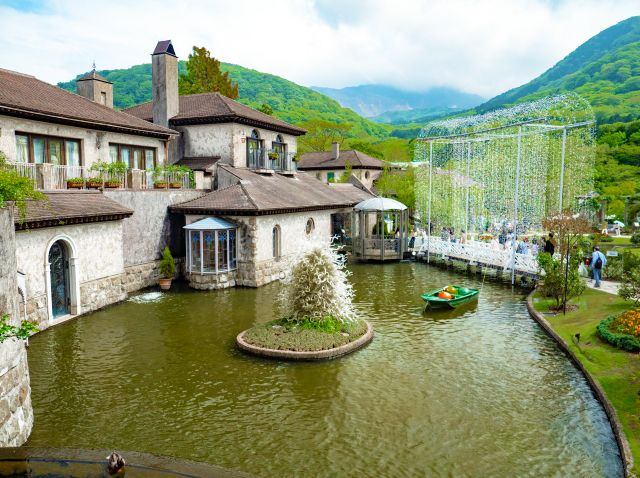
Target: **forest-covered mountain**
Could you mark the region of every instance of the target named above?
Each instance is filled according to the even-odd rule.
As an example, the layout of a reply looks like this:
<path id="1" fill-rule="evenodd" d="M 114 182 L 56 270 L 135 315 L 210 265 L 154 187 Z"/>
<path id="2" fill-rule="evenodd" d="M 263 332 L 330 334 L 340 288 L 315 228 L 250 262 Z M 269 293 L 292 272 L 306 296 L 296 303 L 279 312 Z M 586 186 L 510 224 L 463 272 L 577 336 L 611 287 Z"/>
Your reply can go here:
<path id="1" fill-rule="evenodd" d="M 386 85 L 370 84 L 337 89 L 322 87 L 315 87 L 311 88 L 334 99 L 343 106 L 351 109 L 362 116 L 384 123 L 406 123 L 450 114 L 473 107 L 482 103 L 483 98 L 477 95 L 463 92 L 453 88 L 443 87 L 436 87 L 423 91 L 407 91 Z"/>
<path id="2" fill-rule="evenodd" d="M 623 21 L 597 34 L 540 76 L 526 84 L 503 93 L 476 107 L 475 111 L 481 113 L 504 106 L 531 100 L 554 94 L 572 91 L 578 93 L 590 102 L 596 114 L 599 123 L 627 122 L 640 118 L 640 15 Z"/>
<path id="3" fill-rule="evenodd" d="M 350 109 L 343 107 L 336 101 L 320 93 L 277 76 L 227 63 L 221 63 L 221 70 L 229 73 L 231 80 L 239 85 L 239 101 L 255 108 L 268 104 L 273 110 L 273 114 L 280 119 L 297 125 L 314 120 L 322 120 L 335 123 L 351 125 L 350 136 L 357 137 L 372 136 L 378 138 L 385 138 L 392 135 L 393 128 L 365 119 Z M 141 64 L 126 69 L 108 70 L 101 70 L 97 72 L 114 84 L 114 107 L 125 108 L 151 100 L 152 92 L 152 73 L 151 64 Z M 81 73 L 72 81 L 59 83 L 58 86 L 71 91 L 76 92 L 75 80 L 85 74 Z M 179 61 L 179 73 L 184 73 L 186 70 L 184 61 Z"/>

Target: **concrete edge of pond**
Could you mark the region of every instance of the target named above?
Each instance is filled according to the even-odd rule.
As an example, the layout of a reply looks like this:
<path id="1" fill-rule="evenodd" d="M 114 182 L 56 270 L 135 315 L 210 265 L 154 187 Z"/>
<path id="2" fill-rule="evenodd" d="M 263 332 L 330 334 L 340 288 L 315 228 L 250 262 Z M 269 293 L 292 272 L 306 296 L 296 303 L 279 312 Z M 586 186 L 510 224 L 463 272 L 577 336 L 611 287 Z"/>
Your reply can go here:
<path id="1" fill-rule="evenodd" d="M 237 335 L 236 339 L 236 343 L 239 348 L 245 352 L 258 356 L 274 359 L 279 359 L 297 361 L 312 361 L 334 359 L 346 355 L 362 348 L 367 345 L 373 340 L 374 334 L 373 327 L 366 319 L 367 331 L 360 337 L 354 341 L 335 348 L 317 351 L 302 351 L 280 350 L 261 347 L 250 344 L 244 340 L 244 334 L 248 331 L 246 330 Z"/>
<path id="2" fill-rule="evenodd" d="M 583 375 L 597 399 L 602 405 L 609 420 L 620 451 L 623 462 L 624 476 L 630 478 L 637 476 L 633 473 L 634 461 L 627 439 L 614 407 L 607 397 L 603 389 L 600 385 L 591 375 L 563 338 L 557 334 L 549 322 L 545 319 L 543 315 L 534 308 L 533 301 L 533 296 L 537 289 L 535 289 L 527 296 L 527 308 L 530 315 L 542 328 L 558 345 Z"/>

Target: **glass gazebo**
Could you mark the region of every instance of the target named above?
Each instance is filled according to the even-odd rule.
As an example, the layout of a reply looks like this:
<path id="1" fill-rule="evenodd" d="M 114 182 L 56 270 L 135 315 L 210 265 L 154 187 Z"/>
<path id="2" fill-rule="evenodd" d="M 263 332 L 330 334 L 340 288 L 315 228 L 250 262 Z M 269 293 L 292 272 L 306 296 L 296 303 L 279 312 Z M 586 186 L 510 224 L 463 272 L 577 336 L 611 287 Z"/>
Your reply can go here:
<path id="1" fill-rule="evenodd" d="M 184 226 L 186 232 L 187 256 L 187 269 L 190 274 L 215 274 L 235 270 L 237 265 L 237 226 L 223 219 L 215 217 L 208 217 Z"/>
<path id="2" fill-rule="evenodd" d="M 355 259 L 381 261 L 400 260 L 407 249 L 408 237 L 408 207 L 395 199 L 376 197 L 361 202 L 354 207 L 352 226 L 353 247 L 352 252 Z"/>

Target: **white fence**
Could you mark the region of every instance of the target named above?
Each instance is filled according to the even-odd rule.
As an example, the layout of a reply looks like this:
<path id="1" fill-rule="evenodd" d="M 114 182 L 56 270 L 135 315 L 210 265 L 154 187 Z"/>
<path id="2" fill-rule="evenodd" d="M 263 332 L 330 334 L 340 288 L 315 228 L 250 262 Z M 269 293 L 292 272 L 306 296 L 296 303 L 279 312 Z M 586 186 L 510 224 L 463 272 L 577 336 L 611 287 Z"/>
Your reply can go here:
<path id="1" fill-rule="evenodd" d="M 527 254 L 514 253 L 509 249 L 495 248 L 490 244 L 472 241 L 464 244 L 445 241 L 440 238 L 433 236 L 427 239 L 417 238 L 414 248 L 420 254 L 434 255 L 480 265 L 511 271 L 515 270 L 519 274 L 539 275 L 539 266 L 535 256 Z"/>
<path id="2" fill-rule="evenodd" d="M 153 173 L 144 170 L 130 169 L 121 173 L 101 173 L 82 166 L 73 166 L 46 164 L 20 163 L 8 163 L 18 174 L 32 180 L 35 188 L 45 190 L 92 189 L 102 188 L 113 189 L 193 189 L 189 175 L 176 173 L 166 173 L 154 180 Z"/>

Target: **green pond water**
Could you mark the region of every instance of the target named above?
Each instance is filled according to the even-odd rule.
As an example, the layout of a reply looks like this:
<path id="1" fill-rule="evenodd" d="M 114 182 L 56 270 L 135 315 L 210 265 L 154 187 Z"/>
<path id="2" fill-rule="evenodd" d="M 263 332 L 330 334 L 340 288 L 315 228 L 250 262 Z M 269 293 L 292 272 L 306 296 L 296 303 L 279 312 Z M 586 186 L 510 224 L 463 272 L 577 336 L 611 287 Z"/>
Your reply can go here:
<path id="1" fill-rule="evenodd" d="M 369 346 L 345 358 L 321 363 L 288 363 L 258 359 L 240 353 L 233 344 L 236 334 L 252 325 L 274 318 L 273 301 L 282 284 L 277 283 L 258 289 L 200 292 L 178 287 L 166 294 L 148 290 L 126 302 L 44 331 L 30 340 L 29 356 L 35 423 L 29 446 L 114 449 L 136 451 L 204 462 L 265 477 L 312 476 L 582 476 L 622 476 L 622 466 L 610 425 L 582 376 L 528 315 L 521 290 L 417 263 L 350 266 L 359 311 L 373 323 L 377 336 Z M 424 312 L 420 294 L 451 282 L 482 288 L 478 302 L 452 312 Z"/>

